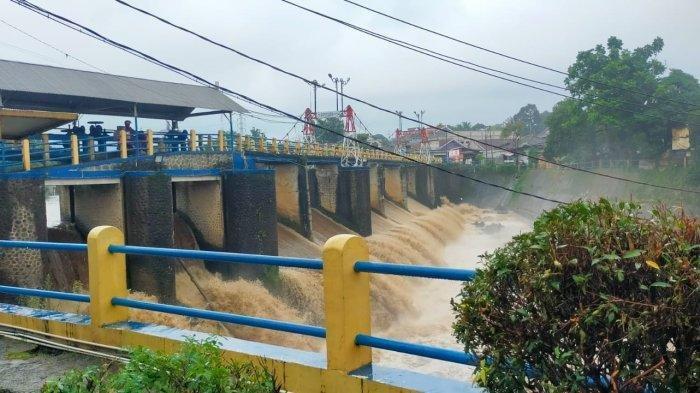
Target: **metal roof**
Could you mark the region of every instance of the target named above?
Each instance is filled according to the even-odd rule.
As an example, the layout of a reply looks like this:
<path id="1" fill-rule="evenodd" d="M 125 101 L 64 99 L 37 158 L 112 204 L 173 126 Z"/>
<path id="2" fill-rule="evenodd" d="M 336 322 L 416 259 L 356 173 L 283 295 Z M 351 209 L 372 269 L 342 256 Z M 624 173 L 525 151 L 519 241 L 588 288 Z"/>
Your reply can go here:
<path id="1" fill-rule="evenodd" d="M 20 110 L 4 108 L 0 108 L 0 139 L 19 139 L 33 134 L 37 134 L 77 120 L 78 114 L 74 113 L 54 112 L 27 110 Z"/>
<path id="2" fill-rule="evenodd" d="M 144 79 L 20 62 L 4 60 L 0 60 L 0 96 L 2 106 L 19 109 L 42 110 L 122 116 L 132 116 L 136 103 L 139 117 L 175 120 L 184 120 L 197 108 L 217 111 L 248 112 L 221 92 L 209 87 Z"/>

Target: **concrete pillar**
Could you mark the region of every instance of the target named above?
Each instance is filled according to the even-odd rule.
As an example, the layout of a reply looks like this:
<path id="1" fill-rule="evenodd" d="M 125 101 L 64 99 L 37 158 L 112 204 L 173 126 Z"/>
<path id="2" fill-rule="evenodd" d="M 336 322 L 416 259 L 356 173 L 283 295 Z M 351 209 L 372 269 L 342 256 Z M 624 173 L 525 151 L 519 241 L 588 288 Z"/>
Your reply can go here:
<path id="1" fill-rule="evenodd" d="M 226 251 L 254 254 L 278 255 L 276 196 L 275 189 L 275 172 L 271 170 L 247 170 L 243 171 L 223 171 L 223 179 L 225 246 Z M 240 275 L 260 278 L 260 276 L 278 270 L 273 268 L 242 264 L 238 265 L 227 263 L 209 263 L 207 268 L 221 273 L 224 278 L 233 278 Z"/>
<path id="2" fill-rule="evenodd" d="M 222 179 L 214 181 L 179 182 L 173 184 L 175 192 L 175 202 L 176 210 L 184 215 L 191 227 L 201 248 L 206 249 L 223 249 L 225 244 L 224 229 L 224 216 Z"/>
<path id="3" fill-rule="evenodd" d="M 174 243 L 173 234 L 173 207 L 171 178 L 163 173 L 155 172 L 126 172 L 123 178 L 125 214 L 126 220 L 126 238 L 129 245 L 172 248 Z M 158 296 L 160 302 L 171 303 L 175 301 L 175 266 L 176 261 L 172 258 L 129 255 L 127 259 L 127 272 L 131 289 Z"/>
<path id="4" fill-rule="evenodd" d="M 69 186 L 55 186 L 56 192 L 59 198 L 59 202 L 60 218 L 61 222 L 66 223 L 70 223 L 72 219 L 71 212 L 71 195 Z"/>
<path id="5" fill-rule="evenodd" d="M 384 168 L 381 164 L 373 163 L 369 165 L 370 188 L 370 203 L 373 210 L 381 214 L 384 214 L 384 194 L 385 185 Z"/>
<path id="6" fill-rule="evenodd" d="M 418 201 L 427 206 L 433 208 L 439 206 L 439 200 L 435 191 L 435 175 L 432 168 L 422 165 L 415 168 L 415 180 L 416 194 L 415 196 Z"/>
<path id="7" fill-rule="evenodd" d="M 383 170 L 384 174 L 384 193 L 387 199 L 404 208 L 408 207 L 407 199 L 408 187 L 408 179 L 406 167 L 397 165 L 393 166 L 386 165 Z"/>
<path id="8" fill-rule="evenodd" d="M 83 185 L 74 186 L 74 206 L 76 227 L 82 234 L 86 234 L 95 227 L 106 225 L 113 226 L 124 232 L 125 227 L 124 222 L 124 194 L 122 184 L 117 184 Z"/>
<path id="9" fill-rule="evenodd" d="M 18 176 L 0 178 L 0 239 L 9 240 L 47 241 L 47 234 L 46 209 L 43 178 L 28 175 Z M 41 251 L 12 248 L 0 249 L 0 284 L 33 288 L 40 288 L 43 283 L 43 257 Z M 0 301 L 14 302 L 13 296 L 0 295 Z"/>
<path id="10" fill-rule="evenodd" d="M 337 215 L 341 218 L 341 222 L 362 236 L 368 236 L 372 235 L 371 216 L 370 187 L 370 181 L 369 168 L 364 167 L 356 168 L 340 168 L 338 180 L 337 199 Z"/>
<path id="11" fill-rule="evenodd" d="M 292 228 L 305 237 L 311 238 L 311 221 L 308 176 L 305 168 L 299 165 L 293 164 L 286 164 L 282 165 L 276 164 L 271 166 L 275 171 L 275 184 L 277 216 L 279 221 Z"/>
<path id="12" fill-rule="evenodd" d="M 413 165 L 406 168 L 407 178 L 407 195 L 413 198 L 417 198 L 416 183 L 416 174 L 417 166 Z"/>

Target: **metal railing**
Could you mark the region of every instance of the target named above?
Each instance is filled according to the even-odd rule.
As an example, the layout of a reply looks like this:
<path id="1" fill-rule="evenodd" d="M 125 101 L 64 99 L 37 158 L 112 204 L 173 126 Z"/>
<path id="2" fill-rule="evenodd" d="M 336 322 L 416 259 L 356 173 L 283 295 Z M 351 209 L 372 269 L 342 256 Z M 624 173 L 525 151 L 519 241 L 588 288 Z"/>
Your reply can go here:
<path id="1" fill-rule="evenodd" d="M 92 324 L 101 325 L 128 319 L 128 314 L 117 312 L 128 308 L 148 310 L 326 339 L 328 368 L 349 372 L 362 365 L 371 363 L 371 347 L 427 358 L 468 365 L 476 365 L 479 360 L 478 356 L 460 351 L 372 336 L 369 311 L 369 274 L 383 274 L 463 281 L 473 279 L 474 270 L 367 261 L 368 251 L 365 240 L 358 236 L 340 235 L 330 239 L 323 248 L 323 259 L 300 258 L 182 249 L 175 249 L 124 245 L 122 233 L 113 227 L 97 227 L 90 232 L 87 244 L 0 240 L 0 248 L 22 248 L 40 251 L 45 250 L 84 252 L 88 253 L 90 295 L 6 286 L 0 286 L 0 293 L 84 302 L 89 302 Z M 125 255 L 140 255 L 197 260 L 302 268 L 322 271 L 323 277 L 326 327 L 322 327 L 216 311 L 130 299 L 126 290 Z M 340 347 L 348 345 L 369 348 L 368 352 L 359 359 L 347 358 L 347 351 Z M 109 304 L 95 300 L 109 298 Z M 350 344 L 344 337 L 355 337 Z"/>
<path id="2" fill-rule="evenodd" d="M 254 138 L 249 135 L 231 134 L 220 130 L 216 133 L 207 133 L 199 134 L 194 129 L 186 132 L 154 132 L 150 130 L 128 133 L 122 130 L 104 130 L 98 135 L 68 133 L 64 134 L 42 134 L 41 138 L 25 139 L 18 141 L 8 141 L 0 140 L 0 172 L 27 171 L 38 168 L 60 165 L 77 165 L 81 163 L 117 158 L 125 159 L 129 157 L 150 156 L 157 154 L 184 152 L 230 152 L 234 150 L 240 154 L 253 153 L 340 158 L 345 154 L 342 145 L 301 142 L 262 137 Z M 368 148 L 360 148 L 359 157 L 363 160 L 405 161 L 405 159 L 379 150 Z M 409 153 L 405 156 L 415 160 L 421 160 L 419 155 Z"/>

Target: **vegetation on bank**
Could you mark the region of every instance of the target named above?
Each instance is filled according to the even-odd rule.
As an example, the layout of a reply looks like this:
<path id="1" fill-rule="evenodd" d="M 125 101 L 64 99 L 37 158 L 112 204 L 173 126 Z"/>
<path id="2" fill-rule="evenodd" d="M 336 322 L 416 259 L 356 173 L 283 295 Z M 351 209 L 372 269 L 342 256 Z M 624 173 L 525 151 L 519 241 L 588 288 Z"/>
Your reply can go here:
<path id="1" fill-rule="evenodd" d="M 700 220 L 660 207 L 647 215 L 638 204 L 625 202 L 613 203 L 602 199 L 598 202 L 577 201 L 542 214 L 535 222 L 533 231 L 517 236 L 502 248 L 483 256 L 484 264 L 472 282 L 465 283 L 459 298 L 453 304 L 457 319 L 454 325 L 455 335 L 468 351 L 483 354 L 484 359 L 475 371 L 475 382 L 493 392 L 560 392 L 583 391 L 638 392 L 691 392 L 700 384 Z"/>
<path id="2" fill-rule="evenodd" d="M 238 363 L 225 361 L 215 339 L 207 339 L 199 342 L 190 340 L 183 344 L 182 349 L 174 354 L 166 354 L 143 348 L 133 349 L 128 363 L 115 372 L 110 372 L 109 366 L 94 366 L 81 370 L 74 370 L 57 379 L 47 382 L 42 389 L 42 393 L 92 393 L 121 392 L 125 393 L 148 392 L 177 393 L 268 393 L 279 392 L 272 374 L 263 368 L 257 367 L 249 363 Z"/>

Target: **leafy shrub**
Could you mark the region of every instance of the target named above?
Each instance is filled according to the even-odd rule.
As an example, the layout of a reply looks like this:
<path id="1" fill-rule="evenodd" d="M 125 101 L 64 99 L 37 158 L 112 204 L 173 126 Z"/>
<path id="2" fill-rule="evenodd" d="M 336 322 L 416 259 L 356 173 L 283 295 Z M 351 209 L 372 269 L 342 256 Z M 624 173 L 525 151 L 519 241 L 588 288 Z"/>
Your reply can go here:
<path id="1" fill-rule="evenodd" d="M 273 376 L 266 370 L 247 363 L 234 363 L 223 360 L 222 353 L 214 339 L 209 339 L 199 342 L 192 340 L 187 341 L 178 353 L 170 355 L 144 348 L 132 350 L 129 362 L 116 373 L 108 375 L 106 368 L 90 367 L 84 370 L 73 370 L 56 380 L 50 381 L 42 388 L 42 393 L 91 393 L 114 392 L 133 393 L 142 392 L 183 393 L 258 393 L 279 392 Z"/>
<path id="2" fill-rule="evenodd" d="M 474 280 L 465 284 L 459 298 L 452 303 L 457 316 L 454 326 L 456 338 L 469 350 L 485 355 L 475 371 L 475 382 L 493 392 L 555 392 L 588 391 L 637 392 L 696 392 L 700 382 L 700 221 L 660 207 L 644 216 L 640 206 L 633 203 L 614 204 L 605 200 L 596 203 L 579 201 L 542 214 L 535 222 L 533 231 L 517 236 L 505 246 L 483 257 L 484 267 L 478 271 Z"/>

